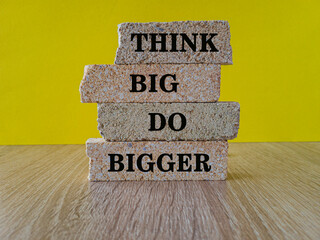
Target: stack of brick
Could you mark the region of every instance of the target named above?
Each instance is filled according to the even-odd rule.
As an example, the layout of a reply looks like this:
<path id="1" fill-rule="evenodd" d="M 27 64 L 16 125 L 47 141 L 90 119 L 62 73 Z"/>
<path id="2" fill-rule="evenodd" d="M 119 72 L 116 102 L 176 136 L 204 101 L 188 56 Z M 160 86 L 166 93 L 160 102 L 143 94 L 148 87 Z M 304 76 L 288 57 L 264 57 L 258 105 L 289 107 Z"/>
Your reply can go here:
<path id="1" fill-rule="evenodd" d="M 119 44 L 114 65 L 90 65 L 85 67 L 84 77 L 80 85 L 81 101 L 85 103 L 98 103 L 98 128 L 103 138 L 99 139 L 87 139 L 87 154 L 90 159 L 89 180 L 94 181 L 129 180 L 226 180 L 227 172 L 228 140 L 235 138 L 238 134 L 240 107 L 237 102 L 219 102 L 220 90 L 221 65 L 232 64 L 232 50 L 230 44 L 230 31 L 228 21 L 187 21 L 185 22 L 155 23 L 124 23 L 119 25 Z"/>

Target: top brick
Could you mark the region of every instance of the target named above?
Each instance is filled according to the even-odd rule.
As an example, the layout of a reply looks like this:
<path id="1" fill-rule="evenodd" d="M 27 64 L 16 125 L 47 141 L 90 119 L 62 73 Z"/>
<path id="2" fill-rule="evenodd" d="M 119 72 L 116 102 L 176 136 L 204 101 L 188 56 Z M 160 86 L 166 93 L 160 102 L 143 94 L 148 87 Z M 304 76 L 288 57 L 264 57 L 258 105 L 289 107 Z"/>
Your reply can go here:
<path id="1" fill-rule="evenodd" d="M 227 21 L 182 21 L 178 22 L 172 22 L 130 23 L 123 23 L 118 26 L 119 40 L 119 45 L 116 56 L 115 64 L 142 64 L 175 63 L 204 63 L 227 64 L 232 64 L 232 49 L 230 43 L 230 29 Z"/>

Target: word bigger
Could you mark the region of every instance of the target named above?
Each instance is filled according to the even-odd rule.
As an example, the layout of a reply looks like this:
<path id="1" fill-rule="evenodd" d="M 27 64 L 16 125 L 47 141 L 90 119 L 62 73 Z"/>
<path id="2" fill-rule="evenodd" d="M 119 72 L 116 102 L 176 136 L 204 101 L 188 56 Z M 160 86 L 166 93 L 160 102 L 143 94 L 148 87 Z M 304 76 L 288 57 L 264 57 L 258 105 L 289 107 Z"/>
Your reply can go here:
<path id="1" fill-rule="evenodd" d="M 143 172 L 153 172 L 155 165 L 162 172 L 173 172 L 175 168 L 175 164 L 178 164 L 176 172 L 191 172 L 192 170 L 196 172 L 207 172 L 211 170 L 211 166 L 207 163 L 209 160 L 209 155 L 201 153 L 190 154 L 188 153 L 183 154 L 181 153 L 176 154 L 178 159 L 177 161 L 173 161 L 173 154 L 164 153 L 158 156 L 157 160 L 153 162 L 153 154 L 145 153 L 138 156 L 136 162 L 136 167 L 134 167 L 134 158 L 135 154 L 126 154 L 127 162 L 125 165 L 123 162 L 125 157 L 121 154 L 107 154 L 110 161 L 110 166 L 108 170 L 110 172 L 117 172 L 125 170 L 127 172 L 133 172 L 137 169 Z M 195 158 L 195 167 L 194 167 L 188 163 L 192 160 L 192 154 Z M 149 161 L 144 161 L 144 159 L 149 159 Z M 165 157 L 167 159 L 164 164 Z"/>

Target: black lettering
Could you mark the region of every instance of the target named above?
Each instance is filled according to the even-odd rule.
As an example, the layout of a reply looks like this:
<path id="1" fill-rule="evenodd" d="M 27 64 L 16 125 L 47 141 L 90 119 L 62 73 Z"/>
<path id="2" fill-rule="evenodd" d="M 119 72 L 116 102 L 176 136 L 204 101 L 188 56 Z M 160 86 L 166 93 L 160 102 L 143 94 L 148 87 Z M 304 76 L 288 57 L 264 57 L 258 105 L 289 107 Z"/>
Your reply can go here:
<path id="1" fill-rule="evenodd" d="M 140 171 L 145 172 L 149 172 L 149 171 L 153 172 L 153 167 L 155 163 L 156 162 L 146 162 L 146 163 L 149 167 L 146 169 L 143 168 L 143 164 L 142 163 L 143 157 L 145 157 L 145 156 L 152 160 L 152 154 L 141 154 L 137 159 L 137 167 Z"/>
<path id="2" fill-rule="evenodd" d="M 194 37 L 193 43 L 190 39 L 186 34 L 180 34 L 182 38 L 182 47 L 181 52 L 186 52 L 185 47 L 184 49 L 185 45 L 184 43 L 186 42 L 189 47 L 195 52 L 196 52 L 196 39 L 198 34 L 194 33 L 192 34 Z"/>
<path id="3" fill-rule="evenodd" d="M 169 172 L 169 171 L 173 172 L 174 170 L 174 166 L 175 162 L 168 162 L 166 163 L 170 166 L 169 167 L 168 169 L 164 169 L 163 166 L 162 159 L 163 161 L 164 156 L 168 156 L 170 159 L 171 161 L 172 159 L 172 154 L 163 153 L 165 154 L 161 154 L 158 158 L 157 161 L 157 165 L 160 171 L 165 172 Z"/>
<path id="4" fill-rule="evenodd" d="M 170 52 L 178 52 L 176 43 L 177 39 L 177 35 L 179 34 L 175 33 L 172 33 L 170 34 L 171 38 L 171 42 L 172 44 Z"/>
<path id="5" fill-rule="evenodd" d="M 168 124 L 171 129 L 175 131 L 180 131 L 184 129 L 186 125 L 186 119 L 184 115 L 180 113 L 175 113 L 171 115 L 168 120 Z M 174 117 L 177 115 L 179 115 L 181 120 L 181 123 L 180 128 L 175 128 L 174 125 Z"/>
<path id="6" fill-rule="evenodd" d="M 128 162 L 128 167 L 126 171 L 129 172 L 134 172 L 133 165 L 133 160 L 134 154 L 127 154 Z"/>
<path id="7" fill-rule="evenodd" d="M 202 171 L 201 164 L 203 164 L 204 171 L 207 172 L 211 170 L 211 165 L 210 167 L 207 163 L 208 160 L 209 162 L 209 156 L 206 154 L 194 154 L 196 157 L 196 167 L 194 171 L 200 172 Z M 201 160 L 202 157 L 204 157 L 204 160 Z"/>
<path id="8" fill-rule="evenodd" d="M 166 125 L 166 121 L 165 116 L 160 113 L 149 113 L 150 117 L 150 126 L 149 131 L 158 131 L 162 130 L 165 126 Z M 160 124 L 159 128 L 156 128 L 155 123 L 155 117 L 158 115 L 160 118 Z"/>
<path id="9" fill-rule="evenodd" d="M 132 33 L 131 36 L 131 41 L 133 41 L 134 37 L 137 36 L 137 50 L 136 48 L 135 52 L 144 52 L 144 50 L 142 48 L 142 37 L 145 37 L 146 41 L 148 41 L 148 34 L 142 33 Z"/>
<path id="10" fill-rule="evenodd" d="M 146 86 L 144 82 L 145 82 L 146 79 L 144 75 L 139 75 L 131 74 L 130 77 L 131 75 L 132 85 L 132 90 L 131 88 L 130 92 L 144 92 L 146 90 Z M 141 87 L 140 90 L 137 89 L 137 85 L 138 83 Z M 140 80 L 140 81 L 137 80 L 139 76 Z"/>
<path id="11" fill-rule="evenodd" d="M 214 45 L 212 41 L 212 38 L 216 36 L 218 34 L 216 33 L 210 33 L 211 38 L 207 39 L 206 38 L 209 34 L 200 34 L 202 38 L 202 47 L 200 51 L 201 52 L 208 52 L 207 48 L 207 44 L 209 45 L 211 49 L 210 48 L 210 52 L 219 52 L 217 48 Z"/>
<path id="12" fill-rule="evenodd" d="M 192 156 L 191 154 L 177 154 L 179 163 L 177 171 L 180 172 L 191 172 L 192 168 L 191 164 L 190 166 L 189 164 L 189 160 L 191 160 Z M 184 166 L 184 164 L 187 168 L 185 170 Z M 186 157 L 186 158 L 184 161 L 184 157 Z"/>
<path id="13" fill-rule="evenodd" d="M 172 88 L 171 89 L 167 89 L 165 83 L 166 78 L 168 77 L 172 77 L 173 80 L 176 81 L 176 75 L 174 74 L 175 75 L 169 74 L 165 74 L 167 75 L 163 75 L 160 79 L 160 88 L 165 92 L 177 92 L 177 85 L 179 85 L 179 83 L 171 83 Z"/>
<path id="14" fill-rule="evenodd" d="M 123 159 L 123 156 L 120 154 L 109 154 L 110 160 L 110 167 L 109 171 L 111 172 L 115 172 L 122 171 L 124 168 L 124 164 L 122 163 Z M 115 168 L 115 164 L 118 164 L 119 165 L 118 169 Z M 118 157 L 118 160 L 116 160 L 116 157 Z"/>
<path id="15" fill-rule="evenodd" d="M 157 92 L 156 87 L 156 76 L 158 75 L 154 74 L 150 74 L 149 76 L 151 77 L 151 84 L 149 92 Z"/>
<path id="16" fill-rule="evenodd" d="M 151 47 L 150 52 L 168 52 L 168 50 L 166 50 L 166 36 L 169 34 L 165 33 L 159 33 L 159 34 L 154 33 L 150 33 L 151 39 Z M 159 43 L 161 44 L 161 49 L 159 50 L 157 50 L 156 44 Z M 158 34 L 160 37 L 160 40 L 156 40 Z"/>

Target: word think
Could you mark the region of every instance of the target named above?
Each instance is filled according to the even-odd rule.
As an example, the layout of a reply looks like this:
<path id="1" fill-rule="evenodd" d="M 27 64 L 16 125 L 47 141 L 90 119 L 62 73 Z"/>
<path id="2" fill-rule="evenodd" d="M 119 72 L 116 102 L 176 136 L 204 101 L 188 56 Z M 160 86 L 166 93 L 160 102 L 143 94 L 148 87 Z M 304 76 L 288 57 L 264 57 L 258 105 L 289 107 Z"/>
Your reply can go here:
<path id="1" fill-rule="evenodd" d="M 186 45 L 190 49 L 195 52 L 219 52 L 212 41 L 214 37 L 218 35 L 217 33 L 192 33 L 192 37 L 184 33 L 140 33 L 131 33 L 131 42 L 136 38 L 136 47 L 135 52 L 143 52 L 147 49 L 143 49 L 143 41 L 148 42 L 150 47 L 149 52 L 186 52 Z M 177 49 L 177 43 L 181 43 L 181 49 Z M 196 44 L 199 40 L 201 44 Z M 168 45 L 171 48 L 167 49 Z"/>

